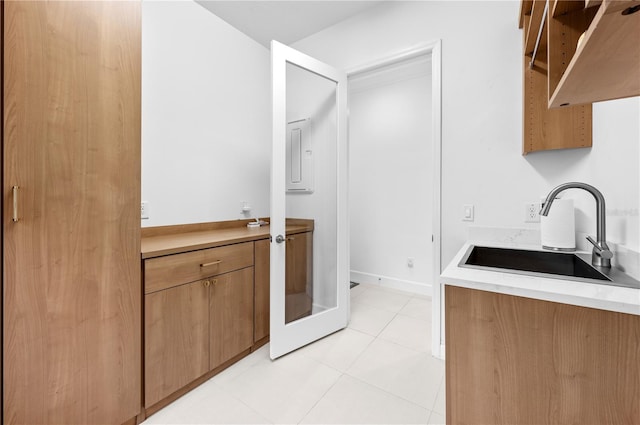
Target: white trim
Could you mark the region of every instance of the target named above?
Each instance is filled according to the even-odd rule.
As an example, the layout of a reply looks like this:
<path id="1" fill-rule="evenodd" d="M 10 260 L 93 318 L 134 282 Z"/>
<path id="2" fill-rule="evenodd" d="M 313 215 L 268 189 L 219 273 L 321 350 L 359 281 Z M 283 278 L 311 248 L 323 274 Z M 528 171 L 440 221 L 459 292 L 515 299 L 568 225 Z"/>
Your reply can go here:
<path id="1" fill-rule="evenodd" d="M 387 56 L 382 57 L 366 63 L 351 68 L 346 71 L 348 78 L 350 78 L 362 73 L 372 71 L 378 68 L 384 67 L 408 60 L 420 56 L 432 53 L 436 46 L 440 44 L 440 39 L 429 43 L 423 43 Z"/>
<path id="2" fill-rule="evenodd" d="M 395 278 L 387 276 L 379 275 L 351 270 L 350 277 L 351 282 L 359 283 L 384 287 L 431 297 L 432 295 L 432 284 L 421 282 L 405 280 Z"/>
<path id="3" fill-rule="evenodd" d="M 441 257 L 442 243 L 441 237 L 442 227 L 441 215 L 442 211 L 442 68 L 442 44 L 440 39 L 433 43 L 431 51 L 432 61 L 432 128 L 434 188 L 433 189 L 434 203 L 432 212 L 433 216 L 433 230 L 434 234 L 433 249 L 434 272 L 433 281 L 434 287 L 432 299 L 436 300 L 432 306 L 432 353 L 435 357 L 444 358 L 444 343 L 442 311 L 444 296 L 440 282 L 440 275 L 443 269 Z"/>
<path id="4" fill-rule="evenodd" d="M 356 75 L 423 55 L 431 54 L 432 78 L 432 116 L 433 180 L 433 195 L 432 216 L 433 246 L 432 319 L 432 353 L 435 357 L 444 358 L 444 336 L 442 332 L 442 313 L 443 293 L 440 281 L 440 275 L 442 271 L 441 256 L 442 245 L 441 240 L 442 225 L 441 219 L 442 165 L 442 74 L 441 70 L 442 56 L 442 41 L 438 39 L 427 43 L 423 43 L 347 70 L 347 76 L 352 77 Z"/>

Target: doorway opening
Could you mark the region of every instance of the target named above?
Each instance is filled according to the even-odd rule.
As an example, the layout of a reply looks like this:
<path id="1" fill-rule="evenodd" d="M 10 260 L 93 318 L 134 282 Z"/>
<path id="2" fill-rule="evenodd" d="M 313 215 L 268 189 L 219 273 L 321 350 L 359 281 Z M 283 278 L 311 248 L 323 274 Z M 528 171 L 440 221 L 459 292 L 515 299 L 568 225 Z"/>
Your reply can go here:
<path id="1" fill-rule="evenodd" d="M 440 41 L 436 41 L 376 61 L 348 71 L 349 91 L 350 247 L 351 281 L 383 286 L 432 296 L 432 355 L 441 358 L 441 294 L 439 278 L 440 269 L 441 129 Z"/>

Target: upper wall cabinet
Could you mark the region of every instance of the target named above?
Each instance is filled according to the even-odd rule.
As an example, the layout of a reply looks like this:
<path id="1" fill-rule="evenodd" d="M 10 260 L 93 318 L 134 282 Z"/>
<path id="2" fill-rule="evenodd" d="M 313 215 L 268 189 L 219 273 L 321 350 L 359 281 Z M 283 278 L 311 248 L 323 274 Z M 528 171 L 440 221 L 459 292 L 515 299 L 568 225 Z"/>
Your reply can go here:
<path id="1" fill-rule="evenodd" d="M 523 154 L 539 151 L 573 148 L 583 148 L 592 146 L 592 109 L 591 105 L 570 106 L 559 109 L 548 109 L 548 91 L 551 69 L 547 55 L 548 37 L 548 27 L 546 23 L 548 6 L 546 1 L 524 1 L 521 5 L 521 25 L 523 32 Z"/>
<path id="2" fill-rule="evenodd" d="M 522 29 L 529 20 L 528 32 L 532 37 L 524 54 L 531 54 L 528 48 L 534 45 L 538 33 L 546 34 L 546 43 L 541 41 L 537 54 L 537 58 L 545 54 L 548 59 L 548 86 L 549 108 L 554 108 L 628 97 L 640 95 L 640 0 L 588 0 L 584 1 L 566 0 L 530 1 L 524 0 L 521 7 L 520 25 Z M 545 14 L 540 19 L 535 13 Z M 540 25 L 548 27 L 540 29 Z"/>
<path id="3" fill-rule="evenodd" d="M 601 101 L 640 95 L 640 12 L 640 0 L 629 1 L 607 0 L 603 1 L 585 0 L 522 0 L 519 25 L 523 30 L 524 78 L 524 154 L 541 150 L 591 146 L 591 103 Z"/>

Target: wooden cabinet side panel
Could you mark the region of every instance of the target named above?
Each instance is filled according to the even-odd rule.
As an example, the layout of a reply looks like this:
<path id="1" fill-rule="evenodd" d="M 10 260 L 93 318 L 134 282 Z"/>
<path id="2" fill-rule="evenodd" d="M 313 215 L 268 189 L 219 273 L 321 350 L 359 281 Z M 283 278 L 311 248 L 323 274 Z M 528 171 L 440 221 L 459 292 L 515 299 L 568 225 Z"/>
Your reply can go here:
<path id="1" fill-rule="evenodd" d="M 523 150 L 524 154 L 538 151 L 558 149 L 592 147 L 592 105 L 586 105 L 570 106 L 557 109 L 548 109 L 548 103 L 546 65 L 539 61 L 534 69 L 528 68 L 529 58 L 525 56 L 523 65 L 524 71 L 524 95 Z"/>
<path id="2" fill-rule="evenodd" d="M 202 281 L 192 283 L 154 293 L 145 296 L 145 406 L 151 406 L 209 371 L 209 290 Z"/>
<path id="3" fill-rule="evenodd" d="M 250 348 L 253 343 L 254 281 L 254 267 L 249 267 L 241 270 L 221 275 L 212 279 L 210 298 L 210 354 L 209 369 L 213 369 L 245 350 Z"/>
<path id="4" fill-rule="evenodd" d="M 254 292 L 254 343 L 269 335 L 270 329 L 270 241 L 268 240 L 260 240 L 255 242 L 255 247 Z"/>
<path id="5" fill-rule="evenodd" d="M 4 79 L 3 75 L 4 65 L 4 1 L 0 5 L 0 117 L 2 117 L 3 123 L 0 127 L 0 163 L 4 164 L 4 135 Z M 0 341 L 4 342 L 4 314 L 3 310 L 4 300 L 4 282 L 0 294 Z M 0 389 L 0 410 L 4 413 L 4 384 Z M 2 170 L 0 170 L 0 184 L 4 189 L 4 178 L 3 173 L 4 165 L 2 165 Z M 4 223 L 0 228 L 0 240 L 4 241 Z M 4 378 L 3 367 L 3 361 L 0 359 L 0 377 Z M 0 211 L 4 211 L 4 197 L 0 197 Z M 3 260 L 0 264 L 0 276 L 4 276 Z M 0 247 L 0 255 L 4 258 L 4 242 Z"/>
<path id="6" fill-rule="evenodd" d="M 537 424 L 566 423 L 636 423 L 640 417 L 640 316 L 629 315 L 462 288 L 446 286 L 445 309 L 445 327 L 447 346 L 446 373 L 447 423 Z"/>
<path id="7" fill-rule="evenodd" d="M 140 77 L 141 61 L 140 4 L 135 2 L 3 2 L 4 16 L 3 206 L 4 254 L 4 423 L 123 423 L 141 412 L 141 365 L 140 198 Z M 19 185 L 19 222 L 13 223 L 10 202 L 12 185 Z"/>

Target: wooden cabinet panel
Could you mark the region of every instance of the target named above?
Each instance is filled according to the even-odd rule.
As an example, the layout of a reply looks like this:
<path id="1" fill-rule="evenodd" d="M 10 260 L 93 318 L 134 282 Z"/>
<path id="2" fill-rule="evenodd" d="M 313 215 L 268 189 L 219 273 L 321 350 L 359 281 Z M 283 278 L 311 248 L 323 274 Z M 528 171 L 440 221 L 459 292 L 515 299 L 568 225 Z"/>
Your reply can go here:
<path id="1" fill-rule="evenodd" d="M 254 308 L 253 277 L 254 269 L 252 267 L 221 275 L 211 279 L 210 308 L 210 370 L 214 368 L 252 346 L 253 342 L 253 312 Z"/>
<path id="2" fill-rule="evenodd" d="M 543 11 L 547 1 L 538 0 L 534 1 L 522 1 L 521 6 L 521 27 L 523 27 L 523 72 L 524 76 L 523 95 L 523 154 L 547 150 L 592 147 L 592 105 L 572 106 L 559 109 L 549 109 L 549 83 L 561 70 L 557 64 L 566 59 L 555 54 L 553 47 L 557 42 L 557 26 L 550 26 L 549 22 L 555 22 L 551 15 L 551 10 L 560 11 L 570 9 L 575 6 L 569 4 L 560 6 L 558 4 L 550 5 L 550 11 L 545 15 Z M 571 31 L 561 31 L 564 38 L 574 34 L 577 30 L 570 25 Z M 540 34 L 538 49 L 533 58 L 533 48 Z M 533 62 L 533 67 L 529 66 Z"/>
<path id="3" fill-rule="evenodd" d="M 636 0 L 626 1 L 607 1 L 597 8 L 589 8 L 590 4 L 586 4 L 584 10 L 578 10 L 550 21 L 551 27 L 558 27 L 557 40 L 553 45 L 562 72 L 549 81 L 549 107 L 554 108 L 569 104 L 574 105 L 640 95 L 640 80 L 638 73 L 640 66 L 640 15 L 637 11 L 640 1 Z M 582 44 L 577 47 L 577 39 L 584 32 Z M 565 0 L 563 3 L 581 4 L 581 2 L 569 2 Z M 583 23 L 578 21 L 585 18 L 581 15 L 587 15 Z M 579 34 L 572 34 L 577 29 Z"/>
<path id="4" fill-rule="evenodd" d="M 3 68 L 3 223 L 4 347 L 3 351 L 4 423 L 120 424 L 138 415 L 141 407 L 141 378 L 140 177 L 141 10 L 139 2 L 48 2 L 4 1 Z M 13 186 L 19 186 L 18 221 L 13 222 Z"/>
<path id="5" fill-rule="evenodd" d="M 209 371 L 209 286 L 203 280 L 152 293 L 145 296 L 145 406 L 152 405 Z"/>
<path id="6" fill-rule="evenodd" d="M 445 293 L 447 423 L 538 424 L 589 423 L 608 424 L 637 424 L 640 417 L 640 316 L 612 312 L 450 286 L 446 286 Z"/>
<path id="7" fill-rule="evenodd" d="M 270 241 L 267 239 L 255 241 L 255 259 L 254 282 L 254 343 L 268 336 L 270 331 Z"/>
<path id="8" fill-rule="evenodd" d="M 285 298 L 285 324 L 311 314 L 313 297 L 313 243 L 312 232 L 304 232 L 286 236 L 286 243 Z"/>
<path id="9" fill-rule="evenodd" d="M 236 270 L 253 265 L 253 243 L 249 242 L 171 255 L 145 260 L 144 264 L 145 274 L 145 293 L 149 293 L 179 284 L 185 283 Z"/>

